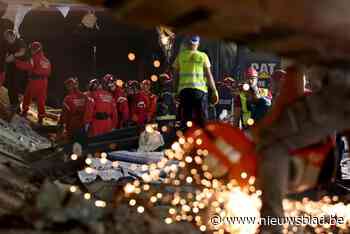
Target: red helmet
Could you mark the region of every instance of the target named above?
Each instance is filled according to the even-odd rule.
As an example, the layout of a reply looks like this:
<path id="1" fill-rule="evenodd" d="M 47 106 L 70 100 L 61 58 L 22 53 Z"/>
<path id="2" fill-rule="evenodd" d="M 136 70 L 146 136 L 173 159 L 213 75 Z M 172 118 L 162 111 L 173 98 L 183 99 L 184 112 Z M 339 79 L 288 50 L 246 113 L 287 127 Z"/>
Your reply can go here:
<path id="1" fill-rule="evenodd" d="M 35 54 L 42 50 L 42 44 L 40 42 L 36 41 L 34 43 L 33 41 L 30 47 L 33 54 Z"/>
<path id="2" fill-rule="evenodd" d="M 109 74 L 106 74 L 102 79 L 102 83 L 104 87 L 104 88 L 108 88 L 109 85 L 114 83 L 115 81 L 113 75 Z"/>
<path id="3" fill-rule="evenodd" d="M 107 74 L 101 79 L 105 82 L 114 82 L 114 76 L 110 74 Z"/>
<path id="4" fill-rule="evenodd" d="M 151 85 L 151 84 L 150 80 L 143 80 L 142 83 L 142 85 Z"/>
<path id="5" fill-rule="evenodd" d="M 164 82 L 168 82 L 172 80 L 170 76 L 168 74 L 164 73 L 159 76 Z"/>
<path id="6" fill-rule="evenodd" d="M 249 67 L 245 72 L 245 78 L 254 77 L 258 77 L 258 73 L 253 67 Z"/>
<path id="7" fill-rule="evenodd" d="M 77 87 L 79 83 L 77 78 L 76 77 L 72 77 L 68 79 L 64 82 L 64 83 L 67 88 L 72 87 Z"/>
<path id="8" fill-rule="evenodd" d="M 88 87 L 89 85 L 89 90 L 91 91 L 95 89 L 101 84 L 99 80 L 97 79 L 93 79 L 92 80 L 91 79 L 89 83 Z"/>
<path id="9" fill-rule="evenodd" d="M 134 81 L 135 80 L 128 80 L 127 82 L 127 86 L 130 88 L 132 85 Z"/>

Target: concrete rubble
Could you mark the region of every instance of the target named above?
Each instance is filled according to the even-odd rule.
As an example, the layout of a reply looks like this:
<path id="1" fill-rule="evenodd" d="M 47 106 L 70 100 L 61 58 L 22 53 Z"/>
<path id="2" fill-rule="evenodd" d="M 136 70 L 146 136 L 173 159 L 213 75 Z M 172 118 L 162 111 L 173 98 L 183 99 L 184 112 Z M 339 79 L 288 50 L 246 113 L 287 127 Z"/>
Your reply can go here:
<path id="1" fill-rule="evenodd" d="M 96 233 L 100 234 L 119 233 L 168 233 L 172 234 L 191 233 L 200 233 L 195 227 L 188 223 L 181 223 L 167 226 L 158 214 L 166 214 L 168 209 L 165 205 L 146 210 L 141 216 L 136 210 L 129 207 L 126 201 L 120 201 L 115 208 L 96 208 L 93 201 L 82 200 L 82 192 L 77 192 L 73 194 L 69 192 L 70 185 L 65 185 L 57 180 L 44 182 L 41 178 L 36 177 L 36 173 L 27 162 L 30 153 L 51 147 L 51 142 L 34 131 L 28 121 L 16 115 L 10 123 L 0 119 L 0 223 L 1 221 L 0 233 L 31 233 L 35 234 L 66 233 Z M 115 189 L 114 184 L 115 180 L 109 180 L 109 174 L 105 175 L 102 171 L 95 187 L 106 189 Z M 127 152 L 111 153 L 111 157 L 125 157 L 130 156 Z M 131 163 L 121 163 L 128 170 Z M 155 160 L 159 160 L 161 153 L 156 153 Z M 141 155 L 137 160 L 142 160 Z"/>

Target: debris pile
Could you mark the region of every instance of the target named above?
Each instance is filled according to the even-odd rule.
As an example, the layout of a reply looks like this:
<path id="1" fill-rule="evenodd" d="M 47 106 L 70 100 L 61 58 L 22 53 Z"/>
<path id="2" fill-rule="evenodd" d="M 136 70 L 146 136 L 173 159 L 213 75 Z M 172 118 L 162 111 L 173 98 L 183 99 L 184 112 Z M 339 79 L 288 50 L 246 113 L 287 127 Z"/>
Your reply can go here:
<path id="1" fill-rule="evenodd" d="M 14 116 L 14 117 L 10 123 L 0 119 L 0 152 L 13 154 L 17 155 L 21 155 L 25 152 L 31 152 L 36 151 L 42 149 L 48 148 L 51 146 L 51 142 L 47 139 L 41 136 L 30 128 L 29 122 L 22 118 L 18 116 Z"/>

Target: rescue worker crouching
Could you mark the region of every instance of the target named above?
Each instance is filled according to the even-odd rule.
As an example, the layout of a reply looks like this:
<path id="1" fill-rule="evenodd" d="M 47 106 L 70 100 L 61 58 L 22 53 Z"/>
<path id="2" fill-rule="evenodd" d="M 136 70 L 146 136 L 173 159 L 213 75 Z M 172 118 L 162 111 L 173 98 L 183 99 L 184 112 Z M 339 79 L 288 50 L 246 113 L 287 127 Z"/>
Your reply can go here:
<path id="1" fill-rule="evenodd" d="M 51 73 L 51 64 L 49 60 L 45 57 L 42 46 L 41 42 L 33 42 L 30 47 L 32 56 L 29 62 L 17 59 L 16 60 L 16 66 L 20 69 L 28 71 L 28 81 L 24 96 L 22 107 L 22 115 L 26 116 L 33 98 L 36 99 L 38 107 L 38 120 L 39 124 L 43 124 L 43 119 L 45 116 L 45 106 L 47 95 L 48 82 L 48 78 Z"/>
<path id="2" fill-rule="evenodd" d="M 84 117 L 84 121 L 85 125 L 84 129 L 89 137 L 93 137 L 111 132 L 118 124 L 118 119 L 116 106 L 115 101 L 112 95 L 108 92 L 103 89 L 101 84 L 99 80 L 94 79 L 89 82 L 89 90 L 88 94 L 89 100 Z"/>
<path id="3" fill-rule="evenodd" d="M 212 74 L 210 69 L 211 65 L 207 54 L 198 50 L 200 39 L 198 36 L 193 36 L 187 42 L 187 46 L 180 52 L 173 65 L 178 76 L 175 76 L 175 87 L 180 101 L 179 112 L 181 123 L 181 128 L 186 128 L 186 124 L 189 120 L 203 126 L 208 118 L 208 91 L 211 90 L 211 103 L 217 104 L 219 100 L 219 97 Z"/>
<path id="4" fill-rule="evenodd" d="M 271 95 L 267 89 L 259 88 L 258 85 L 258 73 L 254 68 L 250 67 L 245 71 L 245 78 L 247 82 L 242 85 L 238 94 L 235 99 L 234 112 L 234 120 L 236 127 L 240 127 L 240 122 L 242 119 L 242 127 L 247 128 L 251 126 L 256 122 L 263 118 L 266 113 L 271 105 Z"/>
<path id="5" fill-rule="evenodd" d="M 120 80 L 116 81 L 112 75 L 108 74 L 103 77 L 103 84 L 104 88 L 112 94 L 116 102 L 118 121 L 117 129 L 118 128 L 126 127 L 129 120 L 129 107 L 128 100 L 120 82 L 123 82 Z"/>
<path id="6" fill-rule="evenodd" d="M 151 91 L 151 81 L 149 80 L 143 80 L 141 86 L 142 91 L 147 98 L 148 98 L 148 102 L 147 117 L 147 122 L 149 123 L 154 122 L 156 117 L 157 111 L 157 103 L 158 99 L 157 95 L 153 94 Z"/>
<path id="7" fill-rule="evenodd" d="M 68 93 L 66 97 L 64 98 L 62 112 L 60 117 L 59 126 L 64 127 L 64 132 L 65 138 L 71 141 L 76 142 L 81 142 L 85 136 L 83 129 L 84 129 L 84 116 L 88 102 L 88 97 L 83 93 L 79 90 L 79 82 L 77 78 L 69 78 L 64 83 Z"/>

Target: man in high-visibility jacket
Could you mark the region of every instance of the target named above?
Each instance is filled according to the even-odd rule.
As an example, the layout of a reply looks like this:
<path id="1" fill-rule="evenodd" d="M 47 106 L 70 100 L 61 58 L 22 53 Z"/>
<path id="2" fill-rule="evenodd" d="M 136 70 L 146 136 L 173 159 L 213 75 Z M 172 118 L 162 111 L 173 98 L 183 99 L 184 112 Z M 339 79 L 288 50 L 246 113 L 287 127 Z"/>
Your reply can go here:
<path id="1" fill-rule="evenodd" d="M 270 93 L 267 89 L 258 88 L 258 73 L 254 68 L 250 67 L 245 71 L 245 79 L 248 81 L 242 85 L 240 89 L 241 90 L 236 97 L 235 101 L 234 110 L 234 118 L 235 124 L 238 128 L 240 125 L 240 121 L 242 121 L 242 127 L 247 128 L 252 125 L 256 122 L 263 118 L 266 113 L 271 105 L 271 101 L 272 97 Z"/>
<path id="2" fill-rule="evenodd" d="M 208 91 L 210 90 L 212 95 L 211 100 L 212 103 L 217 104 L 219 100 L 219 97 L 212 74 L 210 69 L 211 65 L 207 54 L 198 50 L 200 39 L 198 36 L 193 36 L 188 40 L 185 48 L 180 52 L 173 65 L 176 70 L 175 83 L 176 92 L 180 100 L 180 109 L 179 113 L 181 122 L 181 127 L 185 129 L 187 121 L 191 121 L 199 125 L 204 125 L 204 124 L 208 118 Z"/>

